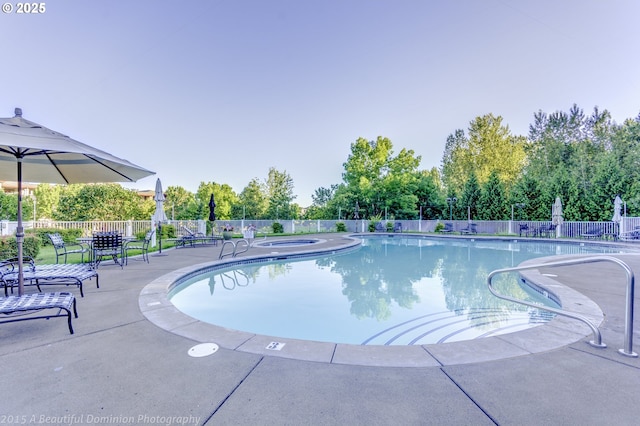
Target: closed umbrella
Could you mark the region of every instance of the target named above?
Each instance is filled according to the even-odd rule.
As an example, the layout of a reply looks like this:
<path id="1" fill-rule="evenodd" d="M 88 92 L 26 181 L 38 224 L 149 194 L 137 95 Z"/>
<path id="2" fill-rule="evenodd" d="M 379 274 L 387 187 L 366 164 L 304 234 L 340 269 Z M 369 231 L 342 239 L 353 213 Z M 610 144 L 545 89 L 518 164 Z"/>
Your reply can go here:
<path id="1" fill-rule="evenodd" d="M 162 223 L 167 221 L 167 217 L 165 212 L 164 207 L 165 196 L 162 189 L 162 185 L 159 177 L 156 182 L 154 196 L 154 200 L 156 204 L 156 208 L 152 217 L 152 220 L 156 225 L 158 229 L 159 243 L 159 254 L 162 254 Z M 152 246 L 155 247 L 155 233 L 152 238 Z"/>
<path id="2" fill-rule="evenodd" d="M 41 182 L 62 184 L 102 182 L 134 182 L 155 173 L 119 158 L 75 140 L 63 134 L 56 132 L 34 122 L 24 119 L 20 108 L 16 108 L 14 118 L 0 118 L 0 180 L 12 181 L 17 179 L 18 187 L 18 224 L 16 234 L 18 257 L 19 294 L 23 295 L 23 251 L 24 229 L 22 223 L 22 182 Z"/>
<path id="3" fill-rule="evenodd" d="M 562 205 L 560 197 L 556 197 L 555 201 L 552 207 L 552 224 L 556 226 L 556 237 L 559 237 L 559 226 L 563 224 L 564 220 L 563 219 L 563 214 Z"/>
<path id="4" fill-rule="evenodd" d="M 215 202 L 214 195 L 212 192 L 210 199 L 208 206 L 209 206 L 209 221 L 213 222 L 216 220 L 215 209 L 216 205 Z"/>
<path id="5" fill-rule="evenodd" d="M 356 226 L 355 232 L 358 232 L 358 224 L 357 222 L 359 219 L 360 218 L 359 211 L 360 210 L 358 201 L 356 200 L 353 217 L 356 222 L 355 228 Z"/>
<path id="6" fill-rule="evenodd" d="M 619 195 L 615 197 L 614 204 L 614 214 L 612 218 L 612 221 L 617 223 L 621 222 L 622 218 L 622 201 Z"/>
<path id="7" fill-rule="evenodd" d="M 617 224 L 618 224 L 618 228 L 619 236 L 622 235 L 623 231 L 622 226 L 622 201 L 619 195 L 617 195 L 614 201 L 614 214 L 612 218 L 612 221 Z"/>
<path id="8" fill-rule="evenodd" d="M 162 223 L 167 221 L 167 217 L 165 212 L 164 207 L 165 196 L 162 189 L 162 185 L 159 177 L 156 182 L 154 197 L 154 200 L 156 204 L 156 208 L 153 216 L 153 220 L 157 223 Z"/>

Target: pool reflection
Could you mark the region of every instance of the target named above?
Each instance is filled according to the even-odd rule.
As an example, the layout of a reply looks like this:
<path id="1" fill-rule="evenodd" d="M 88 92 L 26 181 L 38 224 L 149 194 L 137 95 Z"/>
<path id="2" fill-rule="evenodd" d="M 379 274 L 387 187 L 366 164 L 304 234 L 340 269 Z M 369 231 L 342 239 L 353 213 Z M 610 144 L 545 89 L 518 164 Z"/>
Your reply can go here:
<path id="1" fill-rule="evenodd" d="M 486 277 L 491 270 L 517 265 L 527 259 L 548 255 L 607 252 L 606 249 L 544 243 L 526 243 L 462 239 L 412 238 L 395 236 L 366 238 L 358 250 L 312 259 L 289 259 L 248 264 L 202 274 L 179 285 L 170 292 L 169 298 L 180 310 L 200 320 L 225 327 L 266 335 L 346 343 L 387 344 L 417 344 L 475 338 L 511 328 L 524 328 L 551 318 L 546 312 L 510 303 L 495 297 L 487 290 Z M 493 281 L 501 293 L 538 303 L 554 304 L 541 294 L 519 283 L 515 275 L 501 275 Z"/>

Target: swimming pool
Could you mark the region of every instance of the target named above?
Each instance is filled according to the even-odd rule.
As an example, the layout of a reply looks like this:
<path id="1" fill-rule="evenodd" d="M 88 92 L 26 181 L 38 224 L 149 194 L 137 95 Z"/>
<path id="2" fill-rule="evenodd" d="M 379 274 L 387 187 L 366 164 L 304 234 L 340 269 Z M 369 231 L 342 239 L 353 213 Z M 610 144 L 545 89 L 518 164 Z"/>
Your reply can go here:
<path id="1" fill-rule="evenodd" d="M 202 273 L 174 285 L 169 294 L 170 301 L 181 311 L 198 320 L 223 327 L 257 334 L 314 341 L 374 345 L 414 345 L 460 341 L 492 336 L 534 327 L 549 320 L 551 316 L 544 311 L 512 304 L 493 297 L 486 288 L 486 276 L 492 270 L 516 265 L 530 258 L 559 254 L 618 253 L 621 249 L 540 242 L 526 242 L 466 239 L 373 236 L 365 237 L 359 250 L 309 259 L 284 259 L 256 262 Z M 508 276 L 495 283 L 512 294 L 537 303 L 554 304 L 554 300 Z"/>
<path id="2" fill-rule="evenodd" d="M 285 239 L 283 240 L 275 240 L 263 242 L 256 243 L 255 245 L 261 247 L 287 247 L 306 246 L 316 244 L 322 241 L 318 239 Z"/>

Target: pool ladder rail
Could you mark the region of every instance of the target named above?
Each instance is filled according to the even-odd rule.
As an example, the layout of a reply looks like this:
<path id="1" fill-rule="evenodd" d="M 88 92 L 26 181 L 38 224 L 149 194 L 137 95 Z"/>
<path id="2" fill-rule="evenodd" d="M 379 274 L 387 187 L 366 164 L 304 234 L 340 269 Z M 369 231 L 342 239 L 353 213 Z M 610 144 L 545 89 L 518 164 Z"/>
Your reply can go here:
<path id="1" fill-rule="evenodd" d="M 600 330 L 590 320 L 579 314 L 560 309 L 540 305 L 497 293 L 493 287 L 492 280 L 494 276 L 504 273 L 535 269 L 550 267 L 575 265 L 580 264 L 600 262 L 611 262 L 616 264 L 625 270 L 627 277 L 626 306 L 624 348 L 617 351 L 623 355 L 630 357 L 638 357 L 637 353 L 633 352 L 633 320 L 634 298 L 634 274 L 630 267 L 624 262 L 614 257 L 606 256 L 598 256 L 596 257 L 591 257 L 558 261 L 546 263 L 533 264 L 495 270 L 490 273 L 487 278 L 488 288 L 493 295 L 499 298 L 524 305 L 582 321 L 590 327 L 593 333 L 593 339 L 588 343 L 594 347 L 603 348 L 607 347 L 602 341 Z"/>
<path id="2" fill-rule="evenodd" d="M 243 238 L 236 241 L 230 240 L 226 240 L 223 242 L 219 256 L 219 259 L 223 259 L 226 256 L 236 257 L 239 254 L 246 252 L 252 246 L 247 239 Z M 233 248 L 225 254 L 225 248 L 230 245 Z"/>

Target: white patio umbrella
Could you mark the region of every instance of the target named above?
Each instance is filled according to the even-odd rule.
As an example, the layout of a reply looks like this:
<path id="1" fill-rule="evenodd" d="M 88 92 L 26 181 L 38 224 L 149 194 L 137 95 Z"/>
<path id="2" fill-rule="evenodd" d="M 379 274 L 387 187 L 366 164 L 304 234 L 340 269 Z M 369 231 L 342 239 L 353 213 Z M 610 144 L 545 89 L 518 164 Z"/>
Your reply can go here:
<path id="1" fill-rule="evenodd" d="M 621 222 L 622 218 L 622 201 L 619 195 L 617 195 L 614 201 L 614 214 L 612 218 L 612 221 L 617 223 Z"/>
<path id="2" fill-rule="evenodd" d="M 166 222 L 167 218 L 166 214 L 164 210 L 164 206 L 165 196 L 162 189 L 162 185 L 159 177 L 156 182 L 154 200 L 156 203 L 156 208 L 153 217 L 154 222 L 159 223 Z"/>
<path id="3" fill-rule="evenodd" d="M 23 118 L 21 109 L 16 107 L 14 118 L 0 118 L 0 180 L 12 181 L 17 180 L 18 186 L 18 210 L 17 214 L 18 224 L 16 234 L 18 257 L 19 294 L 23 295 L 23 266 L 22 262 L 24 231 L 22 223 L 22 182 L 67 184 L 76 183 L 111 182 L 132 182 L 155 173 L 150 171 L 52 130 Z"/>
<path id="4" fill-rule="evenodd" d="M 154 201 L 156 202 L 156 208 L 154 213 L 152 217 L 152 221 L 155 227 L 167 221 L 167 217 L 164 208 L 165 195 L 164 195 L 159 177 L 156 182 L 154 197 Z M 159 232 L 153 234 L 152 239 L 152 247 L 156 247 L 156 234 L 158 234 L 160 239 L 160 254 L 162 247 L 161 239 L 161 235 Z"/>
<path id="5" fill-rule="evenodd" d="M 563 224 L 564 221 L 563 218 L 562 204 L 560 198 L 561 197 L 556 197 L 555 201 L 552 207 L 552 224 L 556 226 L 556 237 L 560 236 L 559 235 L 559 226 Z"/>
<path id="6" fill-rule="evenodd" d="M 613 222 L 618 224 L 618 231 L 621 236 L 623 232 L 622 225 L 622 201 L 619 195 L 617 195 L 614 201 L 614 214 L 612 218 Z"/>

